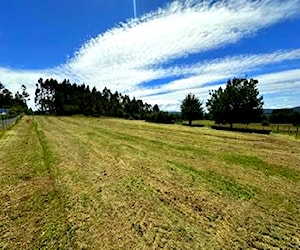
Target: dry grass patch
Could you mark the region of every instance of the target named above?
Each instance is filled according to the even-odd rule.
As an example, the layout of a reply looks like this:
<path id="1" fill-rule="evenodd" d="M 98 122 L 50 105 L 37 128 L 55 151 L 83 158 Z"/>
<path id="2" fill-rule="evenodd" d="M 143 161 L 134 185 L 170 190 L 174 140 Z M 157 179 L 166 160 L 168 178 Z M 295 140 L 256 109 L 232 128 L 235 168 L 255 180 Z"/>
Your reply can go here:
<path id="1" fill-rule="evenodd" d="M 0 140 L 3 154 L 8 154 L 16 144 L 15 156 L 6 159 L 4 166 L 0 170 L 5 178 L 1 179 L 2 190 L 1 207 L 9 207 L 8 196 L 12 199 L 17 214 L 25 214 L 20 222 L 29 224 L 28 232 L 17 239 L 24 248 L 49 247 L 84 249 L 225 249 L 249 248 L 260 249 L 293 248 L 300 247 L 299 222 L 299 211 L 300 142 L 287 137 L 245 134 L 176 125 L 161 125 L 118 119 L 98 119 L 82 117 L 36 117 L 23 119 L 12 131 L 11 137 L 4 135 Z M 4 222 L 0 230 L 8 229 L 16 236 L 19 224 L 11 224 L 11 219 L 3 213 Z M 17 243 L 8 241 L 14 237 L 7 235 L 1 238 L 3 246 L 15 247 Z M 27 216 L 23 207 L 28 207 L 28 203 L 31 207 Z M 44 206 L 43 211 L 37 210 L 39 206 Z M 22 208 L 16 205 L 22 200 Z M 30 146 L 25 145 L 30 140 Z"/>

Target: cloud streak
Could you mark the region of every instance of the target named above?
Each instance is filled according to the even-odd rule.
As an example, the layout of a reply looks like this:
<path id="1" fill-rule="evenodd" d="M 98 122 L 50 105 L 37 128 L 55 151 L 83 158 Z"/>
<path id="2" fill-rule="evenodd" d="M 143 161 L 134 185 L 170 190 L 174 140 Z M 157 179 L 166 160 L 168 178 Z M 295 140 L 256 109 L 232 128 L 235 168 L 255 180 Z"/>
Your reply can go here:
<path id="1" fill-rule="evenodd" d="M 0 68 L 1 77 L 8 87 L 13 86 L 17 83 L 31 84 L 36 82 L 39 77 L 54 77 L 60 79 L 67 78 L 78 83 L 84 82 L 100 89 L 106 87 L 139 97 L 144 97 L 152 102 L 160 103 L 165 107 L 178 108 L 179 92 L 182 100 L 182 94 L 201 86 L 200 94 L 207 90 L 205 84 L 222 80 L 246 72 L 258 71 L 265 66 L 290 60 L 299 60 L 300 50 L 278 51 L 268 54 L 229 56 L 208 61 L 203 61 L 193 64 L 166 67 L 172 60 L 188 57 L 193 54 L 206 52 L 235 43 L 247 37 L 255 35 L 262 29 L 274 24 L 297 16 L 300 5 L 300 0 L 273 1 L 265 0 L 258 1 L 236 0 L 221 1 L 216 3 L 205 1 L 188 0 L 190 1 L 175 1 L 163 8 L 138 18 L 129 20 L 86 42 L 68 62 L 53 69 L 46 69 L 41 71 L 19 70 Z M 156 80 L 164 79 L 169 77 L 177 77 L 179 79 L 157 87 L 144 88 L 142 84 Z M 30 84 L 31 95 L 34 90 Z M 164 95 L 160 95 L 161 92 L 169 92 Z M 137 3 L 133 0 L 133 7 Z"/>
<path id="2" fill-rule="evenodd" d="M 172 91 L 190 89 L 201 87 L 205 84 L 227 79 L 234 76 L 243 76 L 247 73 L 255 71 L 259 71 L 266 66 L 275 65 L 279 63 L 296 60 L 300 60 L 300 48 L 295 50 L 281 50 L 267 54 L 243 55 L 232 57 L 227 57 L 198 63 L 191 66 L 174 68 L 169 70 L 169 75 L 192 75 L 189 77 L 183 77 L 182 79 L 176 80 L 155 88 L 137 88 L 136 94 L 139 95 L 145 96 L 167 91 Z"/>
<path id="3" fill-rule="evenodd" d="M 277 1 L 226 1 L 210 6 L 204 3 L 197 3 L 197 1 L 186 1 L 185 4 L 175 1 L 166 8 L 145 16 L 137 20 L 132 20 L 117 28 L 110 30 L 87 42 L 77 53 L 68 64 L 69 69 L 76 74 L 78 79 L 92 83 L 107 82 L 111 85 L 126 90 L 129 85 L 134 86 L 138 84 L 165 76 L 160 70 L 154 70 L 161 65 L 173 59 L 180 58 L 191 54 L 204 52 L 234 43 L 243 38 L 254 34 L 260 29 L 287 18 L 291 17 L 296 14 L 295 5 L 298 1 L 285 1 L 284 3 Z"/>
<path id="4" fill-rule="evenodd" d="M 259 81 L 258 87 L 260 91 L 260 94 L 264 96 L 265 106 L 269 108 L 292 107 L 299 106 L 300 86 L 300 69 L 296 69 L 292 70 L 289 70 L 272 73 L 258 75 L 254 75 L 253 78 L 258 79 Z M 209 90 L 214 89 L 221 87 L 225 87 L 226 81 L 229 77 L 224 76 L 223 81 L 217 80 L 213 86 L 199 86 L 195 88 L 178 89 L 178 90 L 166 92 L 167 93 L 148 95 L 144 99 L 150 103 L 157 103 L 166 110 L 177 110 L 180 105 L 183 98 L 187 92 L 191 91 L 199 97 L 205 103 L 209 96 Z M 192 78 L 184 79 L 182 84 L 189 84 L 184 81 L 191 81 L 191 83 L 197 83 L 201 82 L 201 76 L 197 77 Z M 202 82 L 215 82 L 208 79 L 202 78 L 205 80 Z"/>

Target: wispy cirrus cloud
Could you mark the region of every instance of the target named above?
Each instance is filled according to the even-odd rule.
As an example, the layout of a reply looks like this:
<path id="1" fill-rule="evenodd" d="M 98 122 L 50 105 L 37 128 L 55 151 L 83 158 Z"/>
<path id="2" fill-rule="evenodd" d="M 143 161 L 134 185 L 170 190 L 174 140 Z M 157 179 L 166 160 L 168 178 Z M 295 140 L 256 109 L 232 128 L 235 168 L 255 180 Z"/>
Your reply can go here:
<path id="1" fill-rule="evenodd" d="M 0 72 L 1 82 L 3 79 L 3 83 L 8 89 L 16 91 L 19 89 L 22 84 L 25 84 L 29 91 L 32 99 L 34 98 L 35 85 L 37 82 L 39 78 L 55 78 L 60 81 L 61 81 L 67 77 L 69 76 L 64 73 L 66 72 L 62 72 L 58 69 L 32 70 L 23 70 L 7 68 L 0 67 Z M 33 108 L 33 104 L 31 101 L 31 105 Z"/>
<path id="2" fill-rule="evenodd" d="M 41 71 L 19 70 L 0 68 L 0 75 L 8 86 L 13 86 L 17 83 L 34 84 L 39 77 L 54 77 L 59 79 L 68 78 L 79 83 L 85 82 L 100 89 L 106 87 L 139 97 L 143 97 L 153 103 L 161 103 L 162 107 L 170 107 L 178 109 L 179 93 L 182 100 L 184 93 L 199 87 L 198 91 L 200 95 L 209 88 L 205 84 L 211 82 L 215 82 L 246 72 L 259 71 L 262 67 L 280 62 L 299 59 L 300 50 L 278 51 L 268 54 L 229 56 L 208 61 L 204 61 L 194 64 L 166 67 L 165 64 L 175 59 L 186 57 L 192 54 L 205 52 L 236 43 L 242 39 L 255 35 L 260 30 L 274 24 L 299 15 L 300 0 L 273 1 L 265 0 L 258 1 L 236 0 L 221 1 L 216 3 L 205 1 L 189 0 L 185 1 L 175 1 L 163 8 L 136 19 L 129 20 L 122 24 L 90 40 L 81 47 L 69 61 L 53 69 L 46 69 Z M 143 83 L 175 76 L 179 79 L 174 81 L 165 83 L 160 86 L 144 88 Z M 33 93 L 34 87 L 30 86 L 30 92 Z"/>
<path id="3" fill-rule="evenodd" d="M 228 57 L 205 61 L 193 65 L 187 66 L 176 67 L 169 69 L 170 75 L 184 75 L 183 79 L 176 80 L 155 88 L 137 88 L 136 94 L 144 96 L 151 95 L 162 92 L 169 91 L 184 90 L 188 88 L 192 89 L 197 87 L 201 87 L 205 84 L 209 83 L 213 83 L 219 80 L 223 80 L 235 76 L 237 77 L 242 75 L 243 77 L 249 72 L 260 71 L 265 67 L 279 63 L 296 60 L 300 60 L 300 49 L 293 50 L 281 50 L 266 54 L 243 55 Z M 184 76 L 189 74 L 189 77 Z"/>
<path id="4" fill-rule="evenodd" d="M 258 86 L 261 95 L 263 95 L 265 105 L 269 108 L 292 107 L 299 106 L 300 86 L 300 69 L 295 69 L 293 70 L 288 70 L 265 74 L 257 75 L 253 75 L 253 78 L 260 80 Z M 187 92 L 193 92 L 197 96 L 205 103 L 209 97 L 209 90 L 216 89 L 220 87 L 225 87 L 227 77 L 224 77 L 223 81 L 218 80 L 214 81 L 214 86 L 203 86 L 192 88 L 181 89 L 174 91 L 168 91 L 161 93 L 149 95 L 143 98 L 150 103 L 157 103 L 166 110 L 178 110 L 178 107 L 180 107 L 181 102 Z M 200 79 L 195 78 L 183 79 L 193 82 L 200 82 Z M 182 83 L 183 85 L 188 83 Z"/>
<path id="5" fill-rule="evenodd" d="M 300 2 L 297 0 L 283 1 L 224 1 L 214 4 L 196 1 L 175 1 L 166 8 L 149 14 L 137 20 L 132 20 L 117 28 L 110 30 L 87 42 L 70 61 L 67 66 L 69 70 L 75 74 L 79 80 L 93 83 L 106 82 L 113 86 L 126 91 L 132 86 L 155 79 L 168 76 L 168 71 L 159 69 L 160 65 L 173 59 L 187 56 L 193 53 L 203 52 L 233 43 L 247 36 L 252 35 L 260 29 L 297 14 L 295 4 L 300 7 Z"/>
<path id="6" fill-rule="evenodd" d="M 300 69 L 292 69 L 294 70 L 289 70 L 278 72 L 271 73 L 267 74 L 257 75 L 256 78 L 260 80 L 258 87 L 261 92 L 264 96 L 265 103 L 271 108 L 292 107 L 299 106 L 300 86 Z"/>
<path id="7" fill-rule="evenodd" d="M 298 99 L 299 101 L 300 93 L 300 69 L 293 69 L 295 70 L 290 70 L 279 72 L 271 73 L 267 74 L 257 75 L 256 78 L 260 80 L 259 88 L 262 93 L 270 94 L 277 93 L 291 93 L 298 94 Z"/>

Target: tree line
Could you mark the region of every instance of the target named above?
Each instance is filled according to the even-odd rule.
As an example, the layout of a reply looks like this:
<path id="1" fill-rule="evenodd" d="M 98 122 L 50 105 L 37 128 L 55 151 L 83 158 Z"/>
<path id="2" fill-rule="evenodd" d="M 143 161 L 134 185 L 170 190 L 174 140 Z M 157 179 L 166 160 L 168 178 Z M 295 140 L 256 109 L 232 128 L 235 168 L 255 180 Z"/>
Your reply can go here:
<path id="1" fill-rule="evenodd" d="M 270 123 L 283 123 L 292 124 L 295 126 L 300 126 L 300 114 L 299 110 L 289 109 L 285 109 L 273 110 L 271 114 L 267 116 L 264 114 L 263 107 L 263 96 L 260 96 L 257 86 L 259 80 L 242 78 L 234 78 L 228 81 L 225 88 L 220 87 L 219 89 L 209 91 L 210 98 L 207 100 L 206 107 L 208 111 L 205 118 L 208 119 L 213 120 L 218 124 L 229 124 L 231 129 L 234 123 L 240 123 L 244 124 L 255 123 L 261 123 L 266 126 Z M 203 103 L 193 94 L 189 93 L 182 102 L 181 107 L 181 112 L 184 118 L 188 120 L 190 125 L 192 124 L 192 120 L 203 118 Z"/>
<path id="2" fill-rule="evenodd" d="M 117 91 L 113 92 L 109 89 L 105 87 L 102 92 L 93 87 L 91 90 L 88 85 L 82 84 L 83 85 L 72 84 L 67 80 L 65 80 L 60 83 L 54 79 L 49 79 L 43 80 L 41 77 L 36 85 L 35 98 L 35 103 L 38 110 L 36 111 L 40 114 L 59 115 L 57 116 L 66 115 L 74 115 L 81 114 L 87 116 L 106 116 L 133 119 L 155 119 L 156 114 L 161 114 L 157 104 L 153 106 L 134 97 L 132 99 L 127 95 L 123 95 Z"/>
<path id="3" fill-rule="evenodd" d="M 29 99 L 29 95 L 27 92 L 26 87 L 25 85 L 21 85 L 20 90 L 18 91 L 14 94 L 9 90 L 0 82 L 0 108 L 3 109 L 8 110 L 8 114 L 6 115 L 16 115 L 28 111 L 27 102 Z"/>
<path id="4" fill-rule="evenodd" d="M 221 87 L 216 90 L 211 90 L 209 93 L 210 97 L 207 102 L 206 105 L 210 118 L 219 124 L 230 124 L 231 129 L 234 123 L 241 123 L 248 124 L 251 122 L 261 122 L 263 118 L 263 97 L 259 96 L 259 92 L 257 88 L 258 81 L 254 79 L 239 78 L 235 78 L 228 81 L 224 89 Z M 182 103 L 181 108 L 182 115 L 189 121 L 189 125 L 191 125 L 193 120 L 202 118 L 203 112 L 202 102 L 192 94 L 190 93 L 185 98 Z"/>
<path id="5" fill-rule="evenodd" d="M 300 113 L 290 109 L 274 110 L 271 115 L 265 116 L 263 112 L 263 97 L 259 95 L 257 85 L 259 80 L 242 78 L 235 78 L 228 80 L 226 86 L 209 92 L 210 97 L 207 102 L 206 106 L 208 113 L 204 113 L 204 103 L 199 100 L 194 94 L 190 93 L 186 95 L 181 104 L 181 113 L 176 114 L 160 111 L 158 105 L 151 105 L 135 97 L 131 98 L 127 95 L 123 95 L 117 91 L 113 92 L 109 89 L 105 87 L 102 91 L 98 91 L 94 86 L 91 90 L 89 85 L 82 84 L 78 85 L 67 80 L 60 82 L 54 79 L 48 79 L 44 80 L 41 78 L 37 81 L 34 101 L 37 108 L 36 114 L 63 115 L 76 115 L 80 114 L 88 116 L 106 116 L 130 119 L 140 119 L 152 122 L 163 123 L 173 123 L 181 119 L 186 119 L 192 126 L 192 121 L 203 118 L 213 120 L 218 124 L 229 124 L 231 128 L 234 123 L 242 123 L 247 124 L 255 122 L 289 123 L 296 125 L 300 125 Z M 0 108 L 9 108 L 10 112 L 15 113 L 28 112 L 27 102 L 29 96 L 24 85 L 21 86 L 19 91 L 15 94 L 11 92 L 0 83 Z"/>
<path id="6" fill-rule="evenodd" d="M 270 115 L 266 117 L 268 122 L 272 123 L 281 124 L 292 124 L 295 126 L 299 126 L 300 124 L 300 109 L 299 111 L 292 109 L 276 109 L 278 110 L 273 110 L 271 114 Z"/>

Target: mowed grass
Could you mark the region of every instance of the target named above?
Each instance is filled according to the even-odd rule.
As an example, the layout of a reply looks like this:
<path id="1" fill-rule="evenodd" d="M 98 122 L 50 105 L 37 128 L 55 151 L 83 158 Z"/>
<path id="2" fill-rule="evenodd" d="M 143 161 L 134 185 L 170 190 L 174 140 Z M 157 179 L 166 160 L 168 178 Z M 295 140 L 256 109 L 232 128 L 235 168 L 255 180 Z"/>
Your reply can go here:
<path id="1" fill-rule="evenodd" d="M 278 135 L 259 135 L 217 131 L 207 128 L 188 127 L 180 125 L 160 125 L 142 122 L 117 119 L 74 117 L 25 117 L 13 128 L 0 136 L 0 248 L 11 249 L 198 249 L 299 249 L 300 242 L 300 141 L 292 138 Z"/>
<path id="2" fill-rule="evenodd" d="M 291 124 L 276 124 L 272 123 L 268 125 L 263 126 L 262 124 L 258 123 L 243 124 L 235 123 L 234 125 L 233 123 L 233 128 L 243 129 L 262 130 L 269 130 L 273 132 L 271 133 L 276 133 L 294 136 L 298 139 L 300 138 L 300 131 L 299 126 L 294 126 Z M 193 126 L 199 126 L 197 127 L 206 126 L 210 126 L 208 127 L 215 125 L 227 128 L 231 128 L 229 124 L 224 125 L 222 124 L 215 124 L 215 122 L 210 120 L 196 120 L 194 121 L 193 122 Z M 185 121 L 181 124 L 188 125 L 188 121 Z"/>

